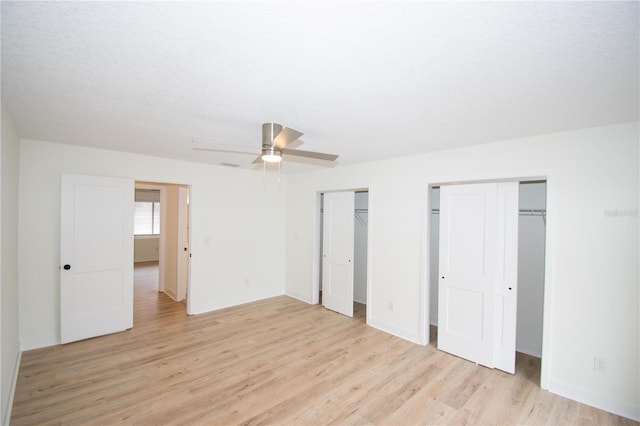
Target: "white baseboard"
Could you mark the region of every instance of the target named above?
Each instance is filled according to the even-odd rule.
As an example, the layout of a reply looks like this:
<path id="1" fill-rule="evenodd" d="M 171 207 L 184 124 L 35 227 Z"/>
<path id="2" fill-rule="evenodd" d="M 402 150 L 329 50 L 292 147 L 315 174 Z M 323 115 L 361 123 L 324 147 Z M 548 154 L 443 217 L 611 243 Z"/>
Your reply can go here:
<path id="1" fill-rule="evenodd" d="M 359 296 L 354 295 L 354 302 L 355 302 L 366 305 L 367 304 L 366 299 L 366 295 L 361 297 Z"/>
<path id="2" fill-rule="evenodd" d="M 172 299 L 173 301 L 178 302 L 177 298 L 177 294 L 171 290 L 168 290 L 166 289 L 162 292 L 164 293 Z"/>
<path id="3" fill-rule="evenodd" d="M 251 296 L 253 297 L 238 299 L 229 299 L 222 301 L 215 304 L 203 305 L 192 305 L 192 315 L 196 315 L 208 312 L 211 312 L 231 307 L 253 302 L 283 295 L 283 292 L 274 291 L 272 292 L 266 292 L 259 294 Z"/>
<path id="4" fill-rule="evenodd" d="M 310 297 L 299 293 L 290 291 L 286 291 L 285 294 L 288 296 L 296 299 L 306 303 L 311 304 L 313 303 Z"/>
<path id="5" fill-rule="evenodd" d="M 134 263 L 151 262 L 159 262 L 159 257 L 157 254 L 153 256 L 141 256 L 137 257 L 134 259 Z"/>
<path id="6" fill-rule="evenodd" d="M 421 344 L 419 334 L 413 331 L 408 330 L 377 320 L 374 318 L 369 318 L 367 324 L 382 331 L 412 342 L 417 344 Z"/>
<path id="7" fill-rule="evenodd" d="M 12 411 L 12 409 L 18 377 L 21 360 L 22 351 L 18 351 L 14 364 L 10 393 L 8 397 L 6 406 L 1 408 L 3 408 L 2 412 L 4 415 L 2 421 L 2 425 L 9 425 Z"/>
<path id="8" fill-rule="evenodd" d="M 640 421 L 640 404 L 635 404 L 611 398 L 607 396 L 595 393 L 591 391 L 561 382 L 550 379 L 548 385 L 548 391 L 559 395 L 593 407 L 637 421 Z"/>
<path id="9" fill-rule="evenodd" d="M 531 343 L 520 341 L 516 341 L 516 351 L 536 357 L 541 358 L 542 354 L 541 350 L 543 349 L 539 346 L 530 344 Z"/>
<path id="10" fill-rule="evenodd" d="M 61 344 L 59 336 L 53 335 L 48 336 L 42 336 L 37 338 L 22 340 L 20 342 L 20 347 L 21 351 L 24 351 L 57 345 Z"/>

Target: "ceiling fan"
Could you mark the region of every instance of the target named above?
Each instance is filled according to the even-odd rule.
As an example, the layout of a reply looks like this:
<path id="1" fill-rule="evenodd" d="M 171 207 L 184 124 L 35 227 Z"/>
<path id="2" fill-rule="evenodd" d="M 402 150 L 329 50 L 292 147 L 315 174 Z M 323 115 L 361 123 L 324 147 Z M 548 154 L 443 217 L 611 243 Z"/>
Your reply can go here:
<path id="1" fill-rule="evenodd" d="M 253 162 L 255 164 L 262 162 L 267 163 L 280 163 L 284 158 L 288 160 L 305 159 L 311 159 L 332 162 L 338 158 L 338 155 L 299 150 L 294 147 L 301 145 L 302 141 L 298 138 L 303 135 L 303 133 L 276 123 L 262 123 L 262 142 L 261 151 L 259 152 L 253 147 L 194 142 L 193 149 L 198 150 L 239 153 L 246 154 L 259 155 Z"/>

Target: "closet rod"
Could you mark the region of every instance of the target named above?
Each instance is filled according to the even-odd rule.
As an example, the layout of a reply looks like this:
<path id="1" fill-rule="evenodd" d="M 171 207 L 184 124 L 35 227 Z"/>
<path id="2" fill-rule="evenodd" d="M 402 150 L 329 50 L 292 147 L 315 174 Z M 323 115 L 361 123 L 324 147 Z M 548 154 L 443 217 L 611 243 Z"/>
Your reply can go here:
<path id="1" fill-rule="evenodd" d="M 546 209 L 520 209 L 519 212 L 520 215 L 531 216 L 546 216 Z"/>
<path id="2" fill-rule="evenodd" d="M 519 211 L 519 215 L 530 216 L 546 216 L 546 209 L 520 209 Z M 439 214 L 441 210 L 437 209 L 432 209 L 432 214 Z"/>
<path id="3" fill-rule="evenodd" d="M 355 209 L 354 212 L 357 213 L 368 213 L 368 209 Z M 320 212 L 323 213 L 324 209 L 320 209 Z"/>

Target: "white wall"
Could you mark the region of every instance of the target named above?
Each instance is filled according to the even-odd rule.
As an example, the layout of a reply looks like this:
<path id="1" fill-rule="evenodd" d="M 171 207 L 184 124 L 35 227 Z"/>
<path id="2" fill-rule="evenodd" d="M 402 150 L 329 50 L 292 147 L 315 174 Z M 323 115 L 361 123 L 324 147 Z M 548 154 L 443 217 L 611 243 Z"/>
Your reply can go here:
<path id="1" fill-rule="evenodd" d="M 317 191 L 350 188 L 369 188 L 369 275 L 370 289 L 367 307 L 370 325 L 416 342 L 425 342 L 428 319 L 429 240 L 427 232 L 430 219 L 427 186 L 432 183 L 546 176 L 548 193 L 548 242 L 545 305 L 547 310 L 543 354 L 543 386 L 556 393 L 640 420 L 638 255 L 639 133 L 636 122 L 540 136 L 370 163 L 304 173 L 288 177 L 286 293 L 310 302 L 317 257 L 315 199 Z M 593 371 L 594 355 L 607 361 L 607 373 Z"/>
<path id="2" fill-rule="evenodd" d="M 517 351 L 540 357 L 542 353 L 543 298 L 544 294 L 545 252 L 546 220 L 541 216 L 529 216 L 521 214 L 518 221 L 518 290 L 516 345 Z M 546 209 L 546 184 L 542 182 L 537 183 L 522 183 L 519 188 L 519 209 Z"/>
<path id="3" fill-rule="evenodd" d="M 159 261 L 159 250 L 160 240 L 159 236 L 147 235 L 149 236 L 136 236 L 134 240 L 134 262 L 142 262 Z M 160 186 L 156 186 L 142 183 L 136 183 L 135 199 L 137 201 L 160 202 Z"/>
<path id="4" fill-rule="evenodd" d="M 0 255 L 1 259 L 0 266 L 1 287 L 0 294 L 0 321 L 1 325 L 0 350 L 1 369 L 0 382 L 0 420 L 3 425 L 8 425 L 13 397 L 13 391 L 18 370 L 20 357 L 18 297 L 19 293 L 18 248 L 18 213 L 19 139 L 12 122 L 3 105 L 1 109 L 0 194 L 1 201 L 0 220 L 0 234 L 1 238 Z"/>
<path id="5" fill-rule="evenodd" d="M 367 255 L 368 217 L 368 213 L 362 212 L 358 213 L 360 220 L 355 219 L 354 228 L 354 301 L 364 304 L 367 304 Z M 368 207 L 368 192 L 355 192 L 355 209 L 361 209 L 366 210 Z"/>
<path id="6" fill-rule="evenodd" d="M 439 225 L 440 217 L 439 213 L 440 203 L 440 187 L 432 188 L 430 196 L 431 203 L 430 222 L 430 236 L 429 247 L 430 257 L 429 293 L 429 323 L 438 326 L 438 295 L 439 283 L 438 279 L 439 259 Z M 434 210 L 439 210 L 435 214 Z"/>
<path id="7" fill-rule="evenodd" d="M 286 176 L 282 177 L 282 189 L 278 190 L 277 177 L 268 174 L 265 191 L 261 173 L 248 170 L 236 170 L 223 167 L 45 142 L 22 140 L 20 155 L 20 288 L 20 338 L 23 349 L 59 343 L 59 274 L 60 174 L 67 173 L 128 177 L 141 181 L 165 182 L 191 184 L 191 296 L 188 301 L 189 312 L 199 313 L 282 294 L 284 290 L 284 277 Z"/>
<path id="8" fill-rule="evenodd" d="M 134 262 L 140 262 L 159 261 L 159 236 L 145 236 L 143 237 L 136 237 L 134 240 Z"/>

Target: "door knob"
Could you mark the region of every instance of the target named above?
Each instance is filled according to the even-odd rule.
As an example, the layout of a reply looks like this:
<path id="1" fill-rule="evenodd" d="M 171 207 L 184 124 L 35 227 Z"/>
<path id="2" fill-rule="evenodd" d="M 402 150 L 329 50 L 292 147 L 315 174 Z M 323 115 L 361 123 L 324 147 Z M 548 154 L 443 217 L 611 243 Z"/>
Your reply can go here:
<path id="1" fill-rule="evenodd" d="M 65 264 L 63 267 L 64 270 L 70 270 L 71 268 L 72 267 L 68 264 Z"/>

